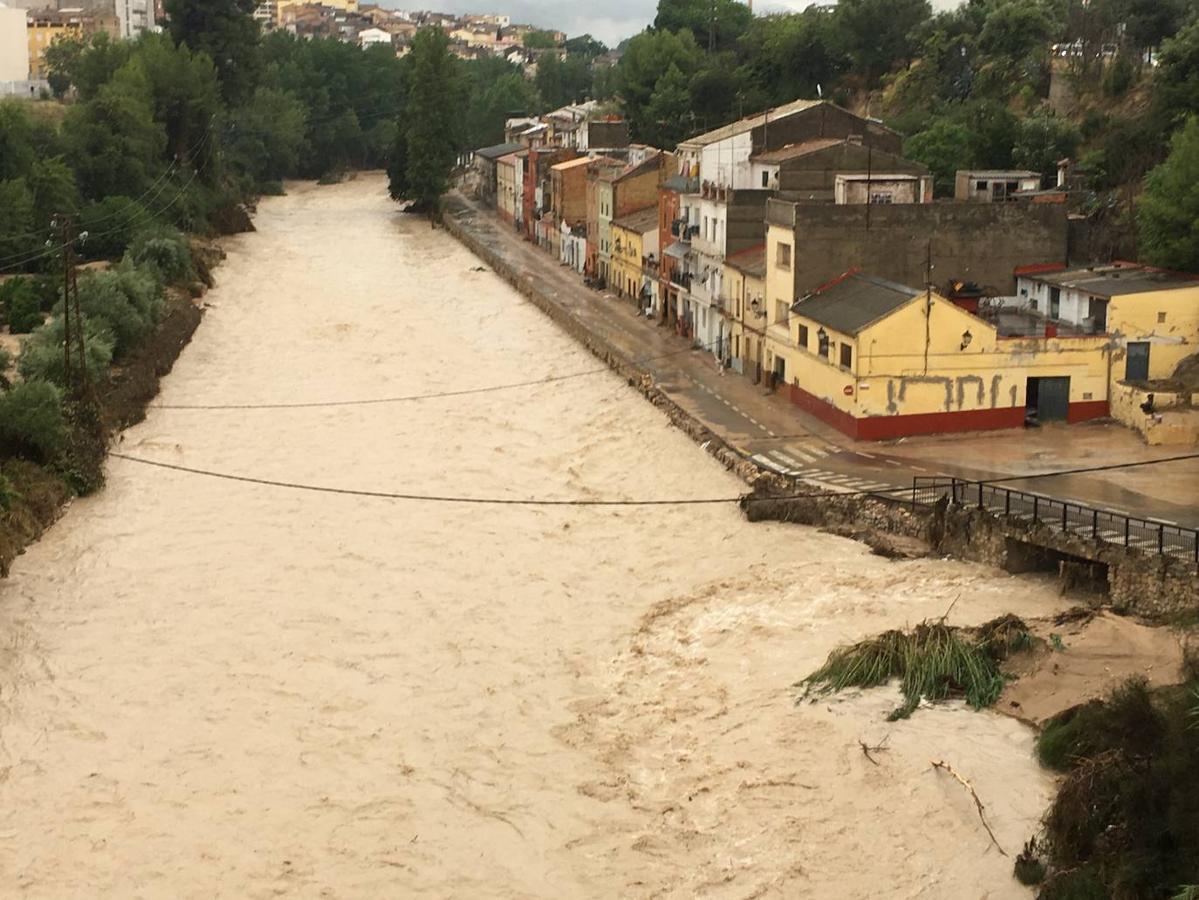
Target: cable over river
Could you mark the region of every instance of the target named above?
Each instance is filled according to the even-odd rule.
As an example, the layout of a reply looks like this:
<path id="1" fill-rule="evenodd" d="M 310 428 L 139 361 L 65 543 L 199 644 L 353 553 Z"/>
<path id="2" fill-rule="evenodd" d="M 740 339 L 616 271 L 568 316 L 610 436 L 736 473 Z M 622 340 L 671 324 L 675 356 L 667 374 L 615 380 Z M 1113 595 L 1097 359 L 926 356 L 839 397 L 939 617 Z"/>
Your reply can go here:
<path id="1" fill-rule="evenodd" d="M 4 897 L 818 897 L 1027 897 L 981 827 L 969 793 L 928 765 L 943 758 L 975 786 L 1000 844 L 1014 856 L 1046 807 L 1052 782 L 1034 764 L 1031 731 L 1009 718 L 947 706 L 889 725 L 895 692 L 875 691 L 796 706 L 790 685 L 817 666 L 836 643 L 952 611 L 954 623 L 974 624 L 1004 612 L 1044 616 L 1059 606 L 1054 586 L 955 561 L 887 562 L 859 544 L 802 527 L 745 523 L 735 505 L 580 507 L 469 506 L 293 490 L 110 459 L 107 489 L 76 504 L 0 585 L 0 889 Z M 232 238 L 202 325 L 162 389 L 163 406 L 274 405 L 421 395 L 534 380 L 595 368 L 596 361 L 445 234 L 398 213 L 375 174 L 335 187 L 292 185 L 290 195 L 262 202 L 255 233 Z M 570 380 L 404 403 L 245 409 L 156 408 L 118 444 L 124 455 L 251 478 L 373 492 L 567 500 L 732 497 L 745 489 L 618 378 L 603 371 Z M 888 747 L 868 761 L 858 742 Z"/>

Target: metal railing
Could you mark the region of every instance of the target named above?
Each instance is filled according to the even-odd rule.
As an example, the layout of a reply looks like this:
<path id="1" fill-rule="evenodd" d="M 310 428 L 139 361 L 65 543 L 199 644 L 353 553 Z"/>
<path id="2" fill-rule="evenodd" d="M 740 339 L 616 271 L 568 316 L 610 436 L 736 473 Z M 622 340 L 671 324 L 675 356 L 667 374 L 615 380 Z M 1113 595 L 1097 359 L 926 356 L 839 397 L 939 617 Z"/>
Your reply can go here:
<path id="1" fill-rule="evenodd" d="M 1059 533 L 1073 535 L 1135 550 L 1152 555 L 1159 555 L 1199 564 L 1199 530 L 1159 521 L 1139 518 L 1074 502 L 986 483 L 945 477 L 914 477 L 911 501 L 912 507 L 933 505 L 947 497 L 954 505 L 983 509 L 997 516 L 1039 524 Z"/>

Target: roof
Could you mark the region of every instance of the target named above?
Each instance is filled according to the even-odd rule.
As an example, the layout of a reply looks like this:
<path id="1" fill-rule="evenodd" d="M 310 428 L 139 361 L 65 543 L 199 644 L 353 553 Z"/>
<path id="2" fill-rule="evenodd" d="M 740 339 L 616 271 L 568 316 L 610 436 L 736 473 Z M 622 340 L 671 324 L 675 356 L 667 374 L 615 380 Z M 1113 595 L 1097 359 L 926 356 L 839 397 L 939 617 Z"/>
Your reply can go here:
<path id="1" fill-rule="evenodd" d="M 475 151 L 475 155 L 490 160 L 495 160 L 500 157 L 508 155 L 524 147 L 519 143 L 504 143 L 479 149 Z"/>
<path id="2" fill-rule="evenodd" d="M 587 165 L 591 160 L 584 156 L 556 164 L 550 167 L 552 171 L 564 171 Z"/>
<path id="3" fill-rule="evenodd" d="M 972 177 L 991 178 L 1041 178 L 1040 173 L 1024 170 L 957 170 L 957 174 L 964 174 Z"/>
<path id="4" fill-rule="evenodd" d="M 644 160 L 640 163 L 626 166 L 623 170 L 616 174 L 615 179 L 617 181 L 632 177 L 649 172 L 658 170 L 661 164 L 661 152 L 656 152 Z"/>
<path id="5" fill-rule="evenodd" d="M 758 154 L 751 157 L 753 161 L 765 163 L 777 163 L 800 157 L 835 146 L 847 143 L 844 138 L 824 138 L 786 146 L 782 148 Z"/>
<path id="6" fill-rule="evenodd" d="M 622 228 L 626 230 L 642 234 L 650 231 L 657 230 L 659 222 L 659 212 L 657 206 L 651 206 L 612 220 L 612 226 Z"/>
<path id="7" fill-rule="evenodd" d="M 1023 276 L 1046 284 L 1077 289 L 1096 296 L 1109 297 L 1199 287 L 1199 276 L 1172 272 L 1132 263 L 1114 263 L 1110 265 L 1040 274 L 1028 274 Z"/>
<path id="8" fill-rule="evenodd" d="M 847 273 L 830 285 L 797 301 L 792 307 L 793 312 L 844 334 L 855 335 L 905 305 L 922 292 L 916 289 L 861 273 Z"/>
<path id="9" fill-rule="evenodd" d="M 748 132 L 766 123 L 819 105 L 825 101 L 819 100 L 801 99 L 740 120 L 683 141 L 679 146 L 696 145 L 705 145 Z"/>
<path id="10" fill-rule="evenodd" d="M 725 260 L 726 265 L 748 275 L 763 278 L 766 272 L 766 245 L 759 245 L 728 256 Z"/>

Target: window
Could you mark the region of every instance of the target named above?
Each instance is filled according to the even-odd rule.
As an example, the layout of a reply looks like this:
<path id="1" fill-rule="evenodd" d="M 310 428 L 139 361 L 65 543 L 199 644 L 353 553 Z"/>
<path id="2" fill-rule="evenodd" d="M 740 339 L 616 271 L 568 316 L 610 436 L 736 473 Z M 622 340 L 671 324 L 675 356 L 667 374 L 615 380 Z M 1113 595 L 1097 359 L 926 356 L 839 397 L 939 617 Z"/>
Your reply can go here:
<path id="1" fill-rule="evenodd" d="M 871 192 L 869 201 L 871 204 L 882 205 L 889 205 L 893 203 L 893 194 L 890 192 Z"/>
<path id="2" fill-rule="evenodd" d="M 802 349 L 808 349 L 809 341 L 808 326 L 800 324 L 798 328 L 798 346 Z"/>
<path id="3" fill-rule="evenodd" d="M 789 316 L 789 308 L 787 302 L 780 300 L 775 300 L 775 323 L 787 323 Z"/>
<path id="4" fill-rule="evenodd" d="M 1060 317 L 1060 304 L 1061 290 L 1057 287 L 1051 287 L 1050 290 L 1049 318 L 1056 319 Z"/>
<path id="5" fill-rule="evenodd" d="M 843 342 L 840 345 L 840 363 L 841 367 L 849 369 L 852 368 L 852 346 Z"/>
<path id="6" fill-rule="evenodd" d="M 791 266 L 791 254 L 792 248 L 790 244 L 780 242 L 777 246 L 776 253 L 776 265 L 782 269 L 790 270 Z"/>
<path id="7" fill-rule="evenodd" d="M 985 180 L 977 180 L 975 184 L 976 191 L 985 191 L 988 186 L 988 182 Z"/>
<path id="8" fill-rule="evenodd" d="M 761 174 L 761 186 L 766 189 L 769 185 L 769 172 L 764 170 Z"/>
<path id="9" fill-rule="evenodd" d="M 1157 324 L 1164 324 L 1166 321 L 1166 312 L 1157 312 Z"/>

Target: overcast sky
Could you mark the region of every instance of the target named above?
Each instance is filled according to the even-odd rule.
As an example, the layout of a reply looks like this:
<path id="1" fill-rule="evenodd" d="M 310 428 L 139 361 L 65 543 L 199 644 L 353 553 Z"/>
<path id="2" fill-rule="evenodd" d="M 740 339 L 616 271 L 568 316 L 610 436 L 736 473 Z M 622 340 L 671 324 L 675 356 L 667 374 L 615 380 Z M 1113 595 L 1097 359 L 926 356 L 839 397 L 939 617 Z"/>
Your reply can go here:
<path id="1" fill-rule="evenodd" d="M 513 21 L 565 31 L 570 36 L 588 33 L 613 46 L 644 28 L 654 18 L 657 0 L 415 0 L 382 0 L 382 5 L 403 9 L 428 9 L 456 13 L 497 13 L 509 15 Z M 755 5 L 759 12 L 798 10 L 812 4 L 813 0 L 756 0 Z M 935 9 L 949 8 L 957 5 L 961 0 L 932 0 Z"/>

